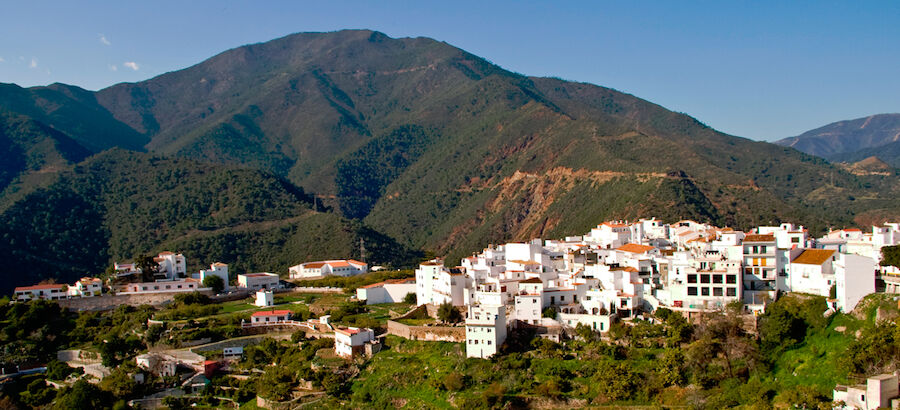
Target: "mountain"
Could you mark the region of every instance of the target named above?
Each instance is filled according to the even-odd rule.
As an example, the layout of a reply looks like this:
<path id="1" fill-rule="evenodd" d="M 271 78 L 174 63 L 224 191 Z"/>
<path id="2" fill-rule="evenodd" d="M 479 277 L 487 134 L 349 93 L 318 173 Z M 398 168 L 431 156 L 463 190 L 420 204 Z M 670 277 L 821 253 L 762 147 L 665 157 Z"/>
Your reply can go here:
<path id="1" fill-rule="evenodd" d="M 861 152 L 877 153 L 877 148 L 900 141 L 900 114 L 880 114 L 867 117 L 832 123 L 816 129 L 808 131 L 798 136 L 784 139 L 774 142 L 779 145 L 792 147 L 801 151 L 828 159 L 848 158 L 852 163 L 872 155 L 866 155 Z M 900 157 L 895 156 L 899 148 L 892 148 L 892 159 Z M 880 157 L 885 161 L 889 158 Z"/>
<path id="2" fill-rule="evenodd" d="M 113 147 L 121 147 L 134 150 L 141 150 L 143 145 L 147 143 L 148 139 L 125 124 L 118 121 L 104 108 L 97 103 L 94 93 L 75 86 L 56 83 L 45 87 L 22 88 L 14 84 L 0 84 L 0 114 L 24 116 L 42 123 L 71 138 L 79 144 L 94 153 Z"/>
<path id="3" fill-rule="evenodd" d="M 359 256 L 359 242 L 363 239 L 371 262 L 405 264 L 418 257 L 387 237 L 357 222 L 346 220 L 331 212 L 318 212 L 313 209 L 313 198 L 283 179 L 261 171 L 231 166 L 207 164 L 187 159 L 170 159 L 151 154 L 112 149 L 91 157 L 58 175 L 56 181 L 27 195 L 0 214 L 0 254 L 9 262 L 0 267 L 0 291 L 7 292 L 14 286 L 50 279 L 70 282 L 82 276 L 103 272 L 111 263 L 164 250 L 175 250 L 186 254 L 190 269 L 196 270 L 215 260 L 231 264 L 235 272 L 260 271 L 283 272 L 291 265 L 315 258 Z"/>
<path id="4" fill-rule="evenodd" d="M 303 33 L 229 50 L 191 67 L 136 83 L 118 84 L 80 99 L 107 122 L 110 117 L 130 130 L 128 141 L 144 139 L 149 152 L 194 160 L 261 169 L 284 178 L 325 200 L 327 204 L 408 246 L 429 250 L 452 259 L 492 242 L 577 234 L 605 219 L 655 216 L 671 220 L 689 218 L 742 228 L 788 220 L 804 223 L 815 232 L 833 225 L 850 225 L 860 217 L 900 216 L 898 176 L 854 172 L 793 149 L 722 134 L 694 119 L 625 93 L 595 85 L 519 75 L 445 43 L 426 38 L 395 38 L 363 29 L 329 33 Z"/>
<path id="5" fill-rule="evenodd" d="M 844 162 L 851 163 L 861 161 L 871 157 L 876 157 L 888 165 L 895 168 L 900 168 L 900 141 L 896 141 L 875 147 L 864 148 L 857 151 L 832 155 L 830 159 L 837 162 Z"/>

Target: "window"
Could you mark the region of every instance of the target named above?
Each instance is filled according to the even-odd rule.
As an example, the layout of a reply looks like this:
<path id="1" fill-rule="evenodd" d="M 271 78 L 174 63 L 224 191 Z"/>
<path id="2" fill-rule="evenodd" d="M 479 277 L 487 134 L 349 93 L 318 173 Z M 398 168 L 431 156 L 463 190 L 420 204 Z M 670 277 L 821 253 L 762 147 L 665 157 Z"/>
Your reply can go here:
<path id="1" fill-rule="evenodd" d="M 723 275 L 713 275 L 712 278 L 712 282 L 715 284 L 722 284 L 723 282 Z"/>
<path id="2" fill-rule="evenodd" d="M 692 284 L 695 283 L 697 283 L 697 275 L 695 274 L 688 274 L 687 277 L 687 281 Z"/>
<path id="3" fill-rule="evenodd" d="M 565 301 L 565 297 L 563 294 L 561 297 L 560 295 L 560 300 L 561 302 Z"/>
<path id="4" fill-rule="evenodd" d="M 492 329 L 488 328 L 485 330 L 489 333 L 491 333 Z"/>
<path id="5" fill-rule="evenodd" d="M 488 345 L 491 345 L 492 343 L 489 339 L 487 342 Z"/>
<path id="6" fill-rule="evenodd" d="M 719 287 L 714 287 L 713 290 L 713 296 L 723 296 L 723 288 Z"/>
<path id="7" fill-rule="evenodd" d="M 710 283 L 710 275 L 708 274 L 701 274 L 700 277 L 701 283 L 707 284 Z"/>
<path id="8" fill-rule="evenodd" d="M 688 296 L 697 296 L 697 287 L 688 287 L 687 292 Z"/>
<path id="9" fill-rule="evenodd" d="M 738 275 L 730 274 L 726 276 L 726 283 L 731 284 L 736 284 L 736 280 L 737 276 Z"/>
<path id="10" fill-rule="evenodd" d="M 726 290 L 726 294 L 727 296 L 732 297 L 736 296 L 736 288 L 727 288 Z"/>
<path id="11" fill-rule="evenodd" d="M 709 288 L 707 287 L 701 287 L 701 296 L 709 296 Z"/>

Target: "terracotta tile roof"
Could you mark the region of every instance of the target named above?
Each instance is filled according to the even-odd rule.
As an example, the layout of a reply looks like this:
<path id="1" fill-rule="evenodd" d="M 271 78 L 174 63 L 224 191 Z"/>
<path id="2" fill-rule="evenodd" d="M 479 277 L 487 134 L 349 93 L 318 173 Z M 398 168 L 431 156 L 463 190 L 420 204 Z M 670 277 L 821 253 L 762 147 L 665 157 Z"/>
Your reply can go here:
<path id="1" fill-rule="evenodd" d="M 333 267 L 349 267 L 350 265 L 348 262 L 344 261 L 329 261 L 325 263 Z"/>
<path id="2" fill-rule="evenodd" d="M 846 228 L 848 229 L 843 229 L 843 231 L 848 232 L 861 232 L 861 230 L 856 228 Z"/>
<path id="3" fill-rule="evenodd" d="M 352 329 L 344 327 L 337 327 L 339 328 L 335 328 L 335 331 L 351 335 L 356 334 L 360 332 L 360 329 Z"/>
<path id="4" fill-rule="evenodd" d="M 629 243 L 624 245 L 623 245 L 616 249 L 617 250 L 633 253 L 644 253 L 652 250 L 655 248 L 652 246 L 642 245 L 634 243 Z"/>
<path id="5" fill-rule="evenodd" d="M 520 283 L 543 283 L 543 281 L 539 278 L 531 278 L 529 279 L 528 279 L 520 281 Z"/>
<path id="6" fill-rule="evenodd" d="M 289 315 L 293 313 L 289 310 L 274 310 L 270 311 L 262 311 L 256 312 L 252 314 L 253 317 L 270 316 L 278 316 Z"/>
<path id="7" fill-rule="evenodd" d="M 243 274 L 243 276 L 248 277 L 273 277 L 278 275 L 267 273 L 251 273 L 249 274 Z"/>
<path id="8" fill-rule="evenodd" d="M 774 234 L 761 235 L 755 234 L 745 235 L 744 242 L 775 242 Z"/>
<path id="9" fill-rule="evenodd" d="M 44 284 L 42 285 L 36 285 L 21 287 L 16 287 L 14 291 L 40 290 L 47 289 L 61 289 L 66 284 Z"/>
<path id="10" fill-rule="evenodd" d="M 629 266 L 629 267 L 624 268 L 625 271 L 630 272 L 638 272 L 638 269 Z"/>
<path id="11" fill-rule="evenodd" d="M 224 267 L 228 266 L 227 264 L 220 262 L 216 262 L 211 265 L 213 266 L 220 267 Z"/>
<path id="12" fill-rule="evenodd" d="M 830 258 L 831 258 L 835 251 L 833 250 L 811 249 L 805 250 L 792 261 L 792 263 L 816 265 L 820 265 L 826 262 Z"/>
<path id="13" fill-rule="evenodd" d="M 531 260 L 526 261 L 522 260 L 510 260 L 506 262 L 519 264 L 526 265 L 536 265 L 540 264 L 539 262 Z"/>
<path id="14" fill-rule="evenodd" d="M 308 262 L 310 263 L 306 263 L 302 264 L 303 268 L 306 269 L 319 269 L 326 264 L 324 263 L 326 262 Z"/>
<path id="15" fill-rule="evenodd" d="M 442 263 L 429 261 L 424 262 L 420 263 L 420 265 L 425 266 L 438 266 L 442 265 Z"/>
<path id="16" fill-rule="evenodd" d="M 362 266 L 366 265 L 366 263 L 350 259 L 352 260 L 347 260 L 348 263 L 355 265 Z"/>
<path id="17" fill-rule="evenodd" d="M 630 226 L 631 225 L 621 223 L 611 222 L 602 222 L 601 226 L 605 225 L 611 228 L 622 228 Z"/>

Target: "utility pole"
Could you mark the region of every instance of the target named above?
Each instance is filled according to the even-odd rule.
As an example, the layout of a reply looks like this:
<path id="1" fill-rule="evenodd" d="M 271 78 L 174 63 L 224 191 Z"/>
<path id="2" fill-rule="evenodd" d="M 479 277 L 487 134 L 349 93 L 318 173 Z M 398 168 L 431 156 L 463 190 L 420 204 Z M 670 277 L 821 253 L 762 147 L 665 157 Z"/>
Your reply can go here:
<path id="1" fill-rule="evenodd" d="M 360 239 L 360 256 L 361 262 L 366 262 L 366 249 L 364 244 L 364 240 L 361 236 Z"/>

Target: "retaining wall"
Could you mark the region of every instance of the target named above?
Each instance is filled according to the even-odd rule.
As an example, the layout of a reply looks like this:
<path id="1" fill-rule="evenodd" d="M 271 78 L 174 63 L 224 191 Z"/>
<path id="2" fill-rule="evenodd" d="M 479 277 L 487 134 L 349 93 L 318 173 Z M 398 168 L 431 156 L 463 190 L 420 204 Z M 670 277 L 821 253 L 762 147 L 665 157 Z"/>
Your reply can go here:
<path id="1" fill-rule="evenodd" d="M 149 293 L 147 294 L 111 295 L 107 295 L 83 298 L 63 299 L 55 301 L 61 306 L 76 311 L 95 311 L 110 310 L 115 308 L 120 305 L 132 305 L 130 306 L 149 305 L 158 306 L 164 304 L 173 300 L 175 293 Z M 200 291 L 199 293 L 211 296 L 213 291 Z"/>
<path id="2" fill-rule="evenodd" d="M 464 342 L 466 337 L 464 326 L 455 327 L 437 326 L 410 326 L 390 320 L 387 320 L 387 333 L 412 340 L 431 341 Z"/>

